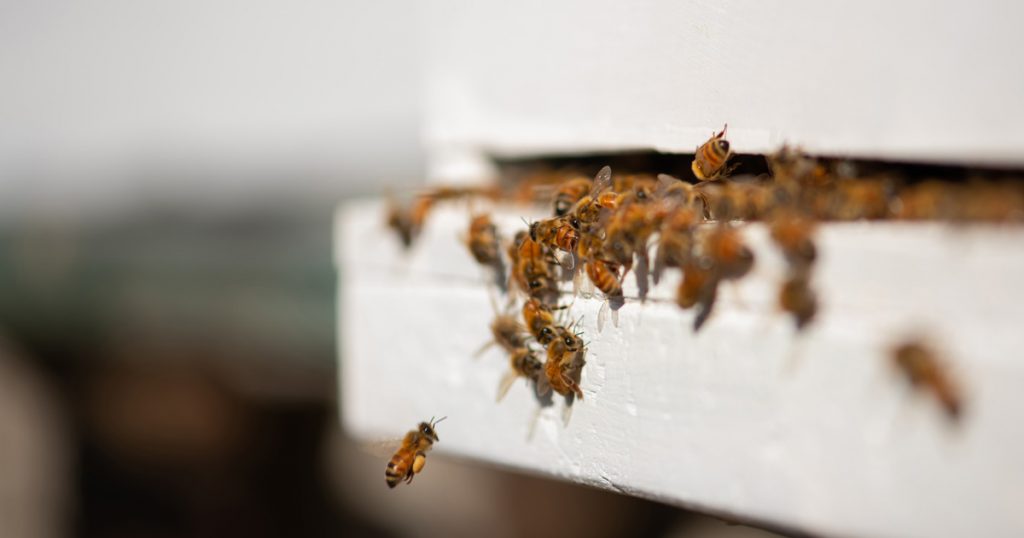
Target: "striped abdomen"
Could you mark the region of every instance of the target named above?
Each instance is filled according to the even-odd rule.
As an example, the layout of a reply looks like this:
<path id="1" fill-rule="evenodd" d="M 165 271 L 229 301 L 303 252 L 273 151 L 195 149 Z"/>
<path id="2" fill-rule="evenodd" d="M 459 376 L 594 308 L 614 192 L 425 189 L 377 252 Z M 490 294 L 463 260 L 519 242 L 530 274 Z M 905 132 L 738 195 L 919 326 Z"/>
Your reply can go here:
<path id="1" fill-rule="evenodd" d="M 415 453 L 410 449 L 403 448 L 396 452 L 387 465 L 386 472 L 386 481 L 389 488 L 393 488 L 400 482 L 406 479 L 410 473 Z"/>
<path id="2" fill-rule="evenodd" d="M 617 268 L 612 264 L 602 260 L 594 260 L 587 264 L 587 272 L 588 276 L 595 286 L 599 289 L 609 298 L 610 305 L 614 310 L 623 305 L 623 294 L 621 285 L 617 273 Z"/>
<path id="3" fill-rule="evenodd" d="M 549 307 L 548 307 L 535 298 L 531 298 L 523 304 L 522 315 L 527 327 L 529 331 L 542 346 L 547 346 L 555 336 L 554 329 L 554 317 Z"/>
<path id="4" fill-rule="evenodd" d="M 691 167 L 694 174 L 699 180 L 713 180 L 718 178 L 721 174 L 728 158 L 731 154 L 731 150 L 729 142 L 724 139 L 725 129 L 714 136 L 697 149 L 694 160 Z"/>

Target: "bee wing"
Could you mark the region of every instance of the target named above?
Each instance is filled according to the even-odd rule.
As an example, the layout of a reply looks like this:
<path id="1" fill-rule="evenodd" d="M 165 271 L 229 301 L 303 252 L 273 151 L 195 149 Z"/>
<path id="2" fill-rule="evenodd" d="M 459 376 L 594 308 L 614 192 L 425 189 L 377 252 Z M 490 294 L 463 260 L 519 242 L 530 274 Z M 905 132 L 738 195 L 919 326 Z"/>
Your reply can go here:
<path id="1" fill-rule="evenodd" d="M 558 255 L 556 257 L 560 266 L 567 271 L 574 271 L 576 264 L 576 257 L 575 253 L 570 252 L 568 253 L 561 253 Z"/>
<path id="2" fill-rule="evenodd" d="M 609 189 L 612 185 L 612 174 L 611 167 L 607 165 L 601 168 L 594 178 L 593 185 L 591 192 L 591 196 L 595 196 L 605 190 Z"/>
<path id="3" fill-rule="evenodd" d="M 530 196 L 534 199 L 548 199 L 553 198 L 560 185 L 558 184 L 542 184 L 540 185 L 533 185 L 529 186 Z"/>
<path id="4" fill-rule="evenodd" d="M 519 377 L 517 372 L 510 369 L 503 376 L 499 381 L 496 400 L 498 402 L 502 401 L 511 387 L 518 378 Z"/>
<path id="5" fill-rule="evenodd" d="M 663 192 L 673 185 L 683 180 L 667 174 L 657 174 L 658 186 L 658 193 Z"/>
<path id="6" fill-rule="evenodd" d="M 545 375 L 539 375 L 536 379 L 535 387 L 535 391 L 538 398 L 543 399 L 547 397 L 552 391 L 550 383 Z"/>
<path id="7" fill-rule="evenodd" d="M 376 457 L 385 458 L 389 458 L 394 455 L 397 450 L 402 446 L 403 437 L 385 437 L 359 442 L 359 446 L 362 451 Z"/>
<path id="8" fill-rule="evenodd" d="M 484 344 L 472 354 L 473 359 L 479 359 L 487 351 L 496 344 L 496 341 L 492 339 Z"/>

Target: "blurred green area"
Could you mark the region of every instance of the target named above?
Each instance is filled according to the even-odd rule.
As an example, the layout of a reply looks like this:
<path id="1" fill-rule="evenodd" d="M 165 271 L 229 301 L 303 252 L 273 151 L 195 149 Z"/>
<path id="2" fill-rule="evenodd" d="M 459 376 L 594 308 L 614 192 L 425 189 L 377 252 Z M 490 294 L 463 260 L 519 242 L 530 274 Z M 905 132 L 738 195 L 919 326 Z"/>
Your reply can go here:
<path id="1" fill-rule="evenodd" d="M 164 209 L 83 223 L 67 219 L 31 220 L 0 227 L 0 323 L 15 341 L 42 359 L 71 362 L 95 355 L 119 354 L 127 344 L 138 349 L 132 355 L 145 361 L 146 349 L 158 354 L 161 348 L 201 346 L 206 351 L 247 361 L 286 361 L 293 367 L 325 371 L 333 368 L 334 272 L 331 259 L 331 215 L 329 209 L 287 211 L 276 207 L 210 214 Z"/>

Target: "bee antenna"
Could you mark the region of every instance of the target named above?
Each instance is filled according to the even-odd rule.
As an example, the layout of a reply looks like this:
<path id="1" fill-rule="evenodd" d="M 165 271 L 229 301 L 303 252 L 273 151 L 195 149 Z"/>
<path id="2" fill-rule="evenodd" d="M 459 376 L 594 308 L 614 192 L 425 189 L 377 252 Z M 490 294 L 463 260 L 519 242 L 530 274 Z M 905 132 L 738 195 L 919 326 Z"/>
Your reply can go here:
<path id="1" fill-rule="evenodd" d="M 521 217 L 522 222 L 528 227 L 532 225 L 531 224 L 525 217 Z"/>
<path id="2" fill-rule="evenodd" d="M 435 425 L 443 421 L 447 418 L 447 416 L 443 416 L 435 421 L 432 417 L 431 423 L 432 425 L 433 426 L 437 426 Z"/>

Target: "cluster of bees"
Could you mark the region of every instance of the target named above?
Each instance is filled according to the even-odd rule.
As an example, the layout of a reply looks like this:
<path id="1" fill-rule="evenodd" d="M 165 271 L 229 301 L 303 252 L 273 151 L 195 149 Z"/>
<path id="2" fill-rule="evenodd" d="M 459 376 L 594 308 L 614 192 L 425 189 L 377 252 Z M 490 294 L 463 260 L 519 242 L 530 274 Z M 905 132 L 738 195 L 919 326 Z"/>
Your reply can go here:
<path id="1" fill-rule="evenodd" d="M 769 226 L 771 238 L 786 260 L 786 275 L 777 292 L 777 306 L 791 317 L 798 331 L 813 323 L 819 306 L 813 286 L 813 270 L 817 252 L 814 239 L 817 222 L 868 219 L 931 219 L 998 222 L 1024 221 L 1024 192 L 1018 183 L 907 181 L 891 173 L 859 174 L 850 161 L 815 159 L 788 146 L 766 157 L 770 175 L 735 175 L 725 127 L 696 149 L 691 168 L 695 184 L 664 174 L 617 174 L 605 165 L 593 178 L 570 174 L 542 174 L 521 183 L 520 192 L 504 194 L 496 187 L 441 188 L 422 194 L 406 207 L 393 203 L 387 220 L 407 248 L 414 242 L 435 202 L 460 198 L 537 199 L 540 193 L 550 204 L 551 216 L 529 223 L 506 242 L 487 213 L 472 214 L 464 240 L 471 256 L 492 275 L 496 286 L 510 298 L 505 312 L 496 307 L 489 345 L 498 345 L 507 357 L 509 369 L 498 388 L 499 401 L 515 380 L 522 378 L 532 385 L 538 398 L 550 398 L 552 391 L 566 398 L 566 408 L 584 395 L 579 383 L 588 350 L 576 322 L 567 320 L 569 285 L 573 299 L 585 285 L 597 288 L 604 300 L 598 322 L 609 312 L 617 324 L 617 311 L 626 303 L 622 284 L 631 272 L 636 283 L 640 303 L 669 270 L 683 274 L 674 297 L 681 309 L 696 309 L 692 330 L 700 330 L 712 313 L 720 284 L 746 277 L 757 260 L 738 231 L 743 222 L 762 221 Z M 961 414 L 959 389 L 938 355 L 923 341 L 909 340 L 894 347 L 889 356 L 911 384 L 933 394 L 952 420 Z M 409 434 L 395 458 L 403 454 L 406 464 L 388 464 L 389 485 L 422 469 L 422 455 L 436 437 L 429 422 Z"/>

